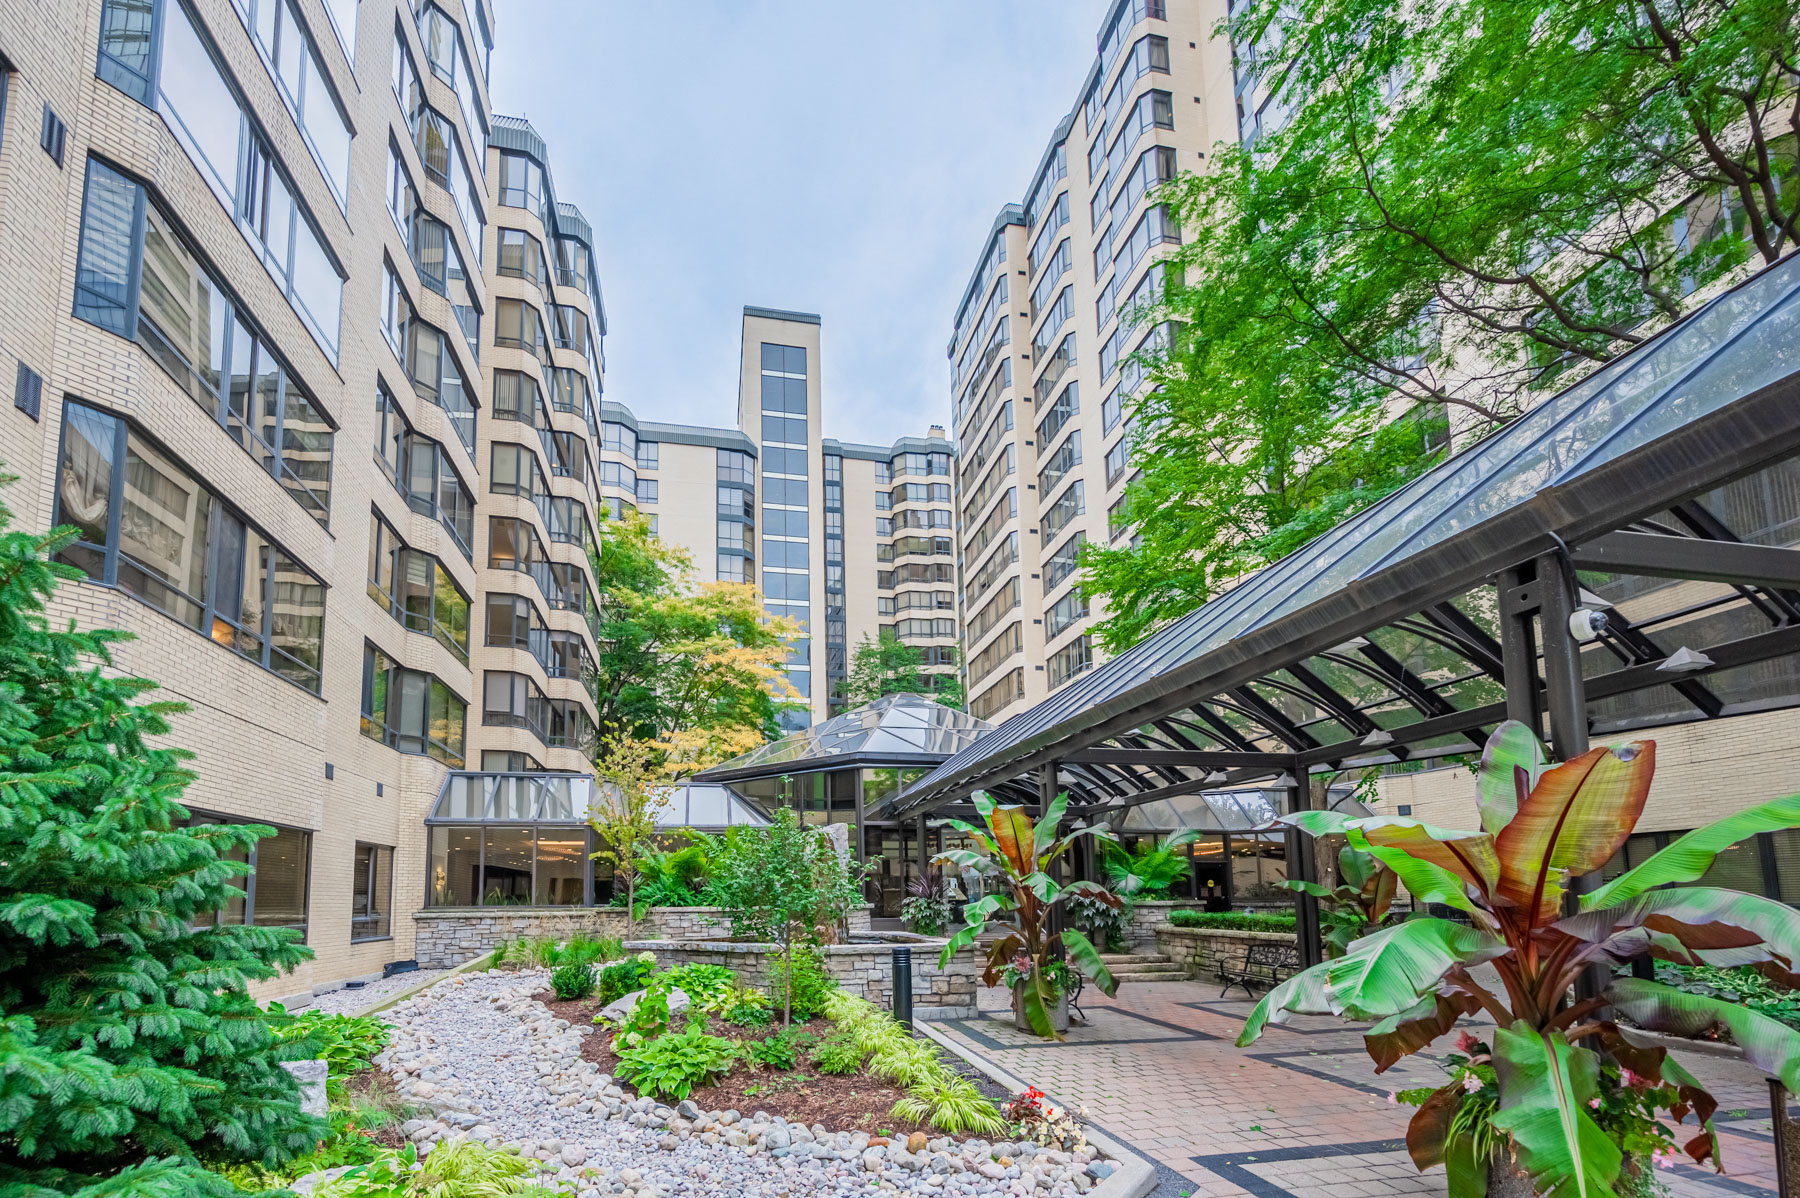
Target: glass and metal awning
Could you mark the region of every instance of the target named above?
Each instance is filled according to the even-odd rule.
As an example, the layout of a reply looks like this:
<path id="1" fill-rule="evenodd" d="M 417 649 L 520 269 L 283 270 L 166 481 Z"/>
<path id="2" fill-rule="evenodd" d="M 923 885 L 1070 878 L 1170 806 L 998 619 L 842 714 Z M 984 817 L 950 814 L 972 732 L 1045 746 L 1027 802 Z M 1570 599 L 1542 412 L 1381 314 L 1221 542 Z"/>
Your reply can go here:
<path id="1" fill-rule="evenodd" d="M 1508 658 L 1500 631 L 1505 605 L 1522 601 L 1513 570 L 1553 554 L 1580 585 L 1579 604 L 1607 613 L 1608 629 L 1579 653 L 1592 731 L 1606 733 L 1800 703 L 1800 403 L 1800 255 L 1793 255 L 1744 282 L 1394 493 L 978 739 L 899 796 L 898 817 L 924 815 L 981 788 L 1029 803 L 1040 793 L 1036 772 L 1051 764 L 1078 806 L 1129 806 L 1314 771 L 1472 753 L 1507 712 Z M 1537 653 L 1511 665 L 1541 688 Z"/>
<path id="2" fill-rule="evenodd" d="M 585 824 L 598 805 L 606 803 L 609 789 L 587 774 L 457 772 L 449 775 L 427 822 Z M 718 785 L 683 782 L 670 785 L 664 803 L 654 813 L 658 828 L 766 825 L 769 817 L 752 803 Z"/>
<path id="3" fill-rule="evenodd" d="M 994 726 L 965 712 L 941 705 L 924 695 L 908 693 L 886 696 L 696 774 L 698 781 L 720 782 L 859 765 L 914 765 L 935 766 L 971 744 Z"/>

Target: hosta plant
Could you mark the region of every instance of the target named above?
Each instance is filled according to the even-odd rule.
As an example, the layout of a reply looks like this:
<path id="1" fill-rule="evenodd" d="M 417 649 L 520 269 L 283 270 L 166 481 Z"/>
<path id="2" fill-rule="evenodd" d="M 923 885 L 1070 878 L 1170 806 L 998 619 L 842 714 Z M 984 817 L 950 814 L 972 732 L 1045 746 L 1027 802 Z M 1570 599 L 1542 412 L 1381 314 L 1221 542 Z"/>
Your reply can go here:
<path id="1" fill-rule="evenodd" d="M 1059 947 L 1071 964 L 1111 997 L 1118 985 L 1088 937 L 1071 927 L 1055 933 L 1048 927 L 1054 907 L 1082 894 L 1116 907 L 1123 902 L 1099 883 L 1083 880 L 1062 886 L 1046 871 L 1082 836 L 1111 837 L 1103 827 L 1084 827 L 1058 838 L 1057 830 L 1067 806 L 1067 793 L 1059 793 L 1036 823 L 1018 806 L 998 806 L 984 793 L 977 792 L 972 802 L 987 827 L 979 828 L 955 819 L 942 821 L 968 836 L 978 848 L 950 850 L 932 859 L 960 870 L 973 869 L 998 883 L 998 889 L 965 908 L 965 925 L 951 937 L 939 956 L 942 969 L 955 953 L 989 932 L 1000 933 L 986 947 L 985 985 L 996 986 L 1017 957 L 1024 957 L 1030 969 L 1013 971 L 1027 974 L 1017 991 L 1021 1010 L 1035 1034 L 1048 1039 L 1064 1039 L 1053 1027 L 1051 1014 L 1060 994 L 1050 966 Z"/>
<path id="2" fill-rule="evenodd" d="M 1252 1013 L 1237 1043 L 1244 1046 L 1293 1013 L 1330 1014 L 1373 1023 L 1364 1041 L 1379 1071 L 1434 1042 L 1466 1014 L 1483 1011 L 1498 1023 L 1488 1042 L 1471 1045 L 1459 1077 L 1422 1100 L 1408 1131 L 1408 1149 L 1419 1168 L 1446 1163 L 1453 1195 L 1484 1195 L 1489 1171 L 1521 1170 L 1539 1193 L 1612 1198 L 1641 1172 L 1669 1129 L 1650 1133 L 1644 1111 L 1699 1125 L 1683 1147 L 1695 1162 L 1718 1161 L 1712 1118 L 1717 1103 L 1665 1049 L 1638 1047 L 1619 1023 L 1692 1038 L 1722 1025 L 1754 1066 L 1800 1091 L 1800 1032 L 1741 1006 L 1650 981 L 1616 977 L 1597 998 L 1575 999 L 1576 979 L 1594 965 L 1609 971 L 1644 953 L 1681 965 L 1755 966 L 1768 977 L 1793 986 L 1800 954 L 1800 913 L 1772 899 L 1720 888 L 1685 885 L 1702 878 L 1719 852 L 1756 833 L 1800 825 L 1800 795 L 1768 802 L 1686 834 L 1636 867 L 1565 906 L 1569 877 L 1597 871 L 1620 850 L 1641 815 L 1654 768 L 1654 742 L 1598 748 L 1555 766 L 1526 726 L 1509 721 L 1489 738 L 1478 773 L 1479 831 L 1453 831 L 1406 819 L 1311 811 L 1282 817 L 1315 835 L 1338 833 L 1391 868 L 1415 899 L 1460 909 L 1469 923 L 1421 917 L 1376 931 L 1351 943 L 1344 956 L 1310 968 L 1274 988 Z M 1497 990 L 1477 979 L 1474 968 L 1486 964 L 1499 976 Z"/>
<path id="3" fill-rule="evenodd" d="M 1301 880 L 1287 880 L 1281 884 L 1297 892 L 1310 894 L 1321 900 L 1320 921 L 1325 954 L 1333 959 L 1344 956 L 1350 944 L 1378 926 L 1386 917 L 1397 889 L 1397 875 L 1372 854 L 1347 844 L 1338 853 L 1338 884 L 1332 887 Z"/>

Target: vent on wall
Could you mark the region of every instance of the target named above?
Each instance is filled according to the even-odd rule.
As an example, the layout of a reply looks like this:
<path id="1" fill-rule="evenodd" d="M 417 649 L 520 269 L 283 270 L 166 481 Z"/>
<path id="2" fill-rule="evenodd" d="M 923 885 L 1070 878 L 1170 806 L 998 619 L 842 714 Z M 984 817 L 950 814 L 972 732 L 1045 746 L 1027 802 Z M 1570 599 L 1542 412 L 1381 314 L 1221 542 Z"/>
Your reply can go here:
<path id="1" fill-rule="evenodd" d="M 21 360 L 18 364 L 18 368 L 15 387 L 15 406 L 36 421 L 40 418 L 42 377 Z"/>
<path id="2" fill-rule="evenodd" d="M 40 144 L 47 154 L 55 161 L 59 168 L 63 167 L 66 136 L 66 125 L 46 101 L 43 110 L 42 125 L 40 135 Z"/>

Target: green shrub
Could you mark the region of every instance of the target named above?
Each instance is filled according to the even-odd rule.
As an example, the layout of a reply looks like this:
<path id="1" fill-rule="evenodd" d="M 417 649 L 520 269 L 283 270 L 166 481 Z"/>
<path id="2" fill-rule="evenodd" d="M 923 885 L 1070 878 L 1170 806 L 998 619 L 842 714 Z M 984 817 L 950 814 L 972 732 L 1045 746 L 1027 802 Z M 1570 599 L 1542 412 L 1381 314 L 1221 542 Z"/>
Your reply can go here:
<path id="1" fill-rule="evenodd" d="M 803 1021 L 824 1012 L 827 999 L 839 986 L 825 970 L 822 953 L 815 949 L 796 946 L 793 952 L 792 1016 Z M 787 1001 L 787 961 L 778 959 L 772 969 L 767 991 L 772 1009 L 783 1010 Z"/>
<path id="2" fill-rule="evenodd" d="M 590 963 L 566 963 L 557 967 L 551 975 L 551 988 L 558 1000 L 567 1001 L 587 998 L 595 992 L 597 982 L 595 972 Z"/>
<path id="3" fill-rule="evenodd" d="M 1673 965 L 1659 962 L 1656 967 L 1658 980 L 1687 992 L 1718 998 L 1743 1007 L 1800 1030 L 1800 992 L 1774 983 L 1750 966 L 1730 968 Z"/>
<path id="4" fill-rule="evenodd" d="M 761 1039 L 744 1042 L 743 1047 L 749 1058 L 758 1065 L 777 1070 L 791 1070 L 798 1062 L 801 1050 L 813 1039 L 810 1035 L 789 1029 L 773 1033 Z"/>
<path id="5" fill-rule="evenodd" d="M 612 1044 L 615 1053 L 640 1047 L 651 1038 L 664 1032 L 669 1024 L 670 1014 L 668 997 L 670 988 L 666 976 L 651 980 L 614 1037 Z"/>
<path id="6" fill-rule="evenodd" d="M 1008 1131 L 1009 1126 L 994 1105 L 967 1079 L 944 1070 L 941 1075 L 908 1088 L 908 1094 L 894 1105 L 891 1112 L 896 1119 L 928 1124 L 947 1134 L 975 1132 L 985 1135 L 998 1135 Z"/>
<path id="7" fill-rule="evenodd" d="M 464 1140 L 439 1145 L 428 1158 L 428 1167 L 414 1171 L 416 1152 L 410 1144 L 398 1152 L 389 1151 L 314 1190 L 315 1198 L 499 1198 L 510 1195 L 536 1195 L 542 1198 L 573 1193 L 572 1188 L 537 1179 L 537 1163 L 519 1154 L 516 1149 L 489 1149 L 476 1142 Z"/>
<path id="8" fill-rule="evenodd" d="M 902 1035 L 898 1040 L 881 1044 L 869 1057 L 868 1068 L 871 1073 L 902 1088 L 911 1089 L 916 1087 L 945 1084 L 949 1073 L 929 1044 Z"/>
<path id="9" fill-rule="evenodd" d="M 1232 912 L 1199 912 L 1187 910 L 1177 910 L 1170 913 L 1169 920 L 1176 927 L 1224 930 L 1281 932 L 1293 932 L 1297 926 L 1295 916 L 1290 913 L 1271 914 Z"/>
<path id="10" fill-rule="evenodd" d="M 756 990 L 740 990 L 734 994 L 722 1017 L 727 1022 L 739 1027 L 766 1027 L 773 1021 L 774 1013 L 765 994 Z"/>
<path id="11" fill-rule="evenodd" d="M 811 1055 L 812 1062 L 824 1074 L 845 1075 L 857 1072 L 861 1067 L 866 1055 L 857 1046 L 850 1034 L 840 1032 L 821 1041 Z"/>
<path id="12" fill-rule="evenodd" d="M 648 952 L 632 958 L 610 964 L 601 970 L 598 980 L 598 998 L 602 1005 L 607 1005 L 632 992 L 644 988 L 655 971 L 654 959 Z M 649 962 L 643 959 L 651 956 Z"/>
<path id="13" fill-rule="evenodd" d="M 708 964 L 692 964 L 673 969 L 668 973 L 673 985 L 687 994 L 695 1007 L 709 1013 L 723 1013 L 729 1006 L 733 995 L 737 988 L 737 974 L 729 968 Z"/>
<path id="14" fill-rule="evenodd" d="M 738 1057 L 738 1048 L 730 1041 L 706 1034 L 701 1024 L 696 1022 L 680 1033 L 668 1032 L 653 1038 L 638 1047 L 622 1051 L 614 1075 L 643 1094 L 674 1101 L 685 1100 L 695 1087 L 706 1085 L 728 1072 Z"/>
<path id="15" fill-rule="evenodd" d="M 623 955 L 622 941 L 618 937 L 608 936 L 596 937 L 583 932 L 570 937 L 560 950 L 559 964 L 595 964 L 616 960 Z"/>
<path id="16" fill-rule="evenodd" d="M 310 1056 L 328 1061 L 329 1075 L 334 1079 L 343 1079 L 368 1067 L 373 1057 L 385 1047 L 389 1038 L 389 1026 L 373 1016 L 352 1016 L 309 1010 L 284 1021 L 280 1017 L 286 1013 L 279 1004 L 270 1004 L 270 1014 L 275 1017 L 274 1032 L 276 1041 L 283 1044 L 302 1043 Z"/>

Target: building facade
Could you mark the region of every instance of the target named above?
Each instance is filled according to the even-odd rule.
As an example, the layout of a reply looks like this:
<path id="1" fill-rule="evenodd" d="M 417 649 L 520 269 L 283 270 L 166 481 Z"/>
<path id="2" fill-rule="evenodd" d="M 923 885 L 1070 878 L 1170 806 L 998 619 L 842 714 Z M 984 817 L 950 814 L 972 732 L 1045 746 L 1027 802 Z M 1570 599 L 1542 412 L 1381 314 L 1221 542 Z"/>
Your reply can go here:
<path id="1" fill-rule="evenodd" d="M 1167 208 L 1148 199 L 1157 186 L 1179 172 L 1200 169 L 1214 144 L 1239 138 L 1240 106 L 1230 41 L 1212 34 L 1228 11 L 1224 0 L 1117 0 L 1106 8 L 1093 64 L 1056 128 L 1020 203 L 1004 204 L 984 241 L 954 318 L 949 356 L 954 430 L 960 453 L 955 488 L 964 666 L 971 713 L 999 724 L 1090 668 L 1099 651 L 1088 630 L 1105 612 L 1081 593 L 1076 562 L 1083 543 L 1107 543 L 1130 536 L 1117 514 L 1130 476 L 1131 399 L 1144 382 L 1133 354 L 1154 350 L 1168 334 L 1142 317 L 1162 292 L 1163 260 L 1182 236 Z"/>
<path id="2" fill-rule="evenodd" d="M 19 478 L 3 496 L 22 528 L 74 525 L 80 539 L 61 555 L 88 578 L 62 587 L 52 617 L 133 631 L 117 662 L 188 705 L 170 739 L 198 754 L 187 802 L 198 820 L 256 821 L 279 829 L 257 846 L 246 900 L 219 918 L 301 930 L 316 959 L 275 986 L 292 994 L 412 958 L 411 919 L 458 845 L 428 838 L 424 820 L 454 769 L 581 769 L 596 707 L 582 679 L 596 652 L 590 552 L 602 485 L 599 406 L 604 315 L 588 222 L 555 192 L 545 143 L 526 122 L 493 116 L 486 85 L 495 24 L 486 0 L 83 0 L 19 11 L 0 33 L 0 252 L 12 282 L 0 296 L 0 333 L 13 400 L 0 416 L 0 455 Z M 495 844 L 489 852 L 497 901 L 561 901 L 555 868 L 507 872 L 507 855 L 572 860 L 578 845 Z"/>

